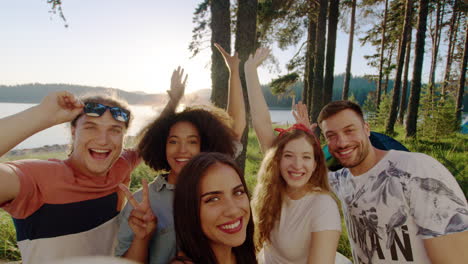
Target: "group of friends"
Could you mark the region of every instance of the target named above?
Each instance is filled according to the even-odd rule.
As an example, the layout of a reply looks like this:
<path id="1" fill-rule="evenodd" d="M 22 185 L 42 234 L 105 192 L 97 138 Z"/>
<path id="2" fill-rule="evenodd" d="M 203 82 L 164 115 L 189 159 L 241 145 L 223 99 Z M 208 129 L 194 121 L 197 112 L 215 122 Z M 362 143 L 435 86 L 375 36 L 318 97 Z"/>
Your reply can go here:
<path id="1" fill-rule="evenodd" d="M 257 177 L 257 183 L 251 197 L 242 171 L 234 160 L 242 150 L 241 139 L 247 124 L 239 71 L 240 61 L 237 54 L 231 55 L 216 44 L 230 71 L 227 111 L 208 106 L 186 107 L 182 112 L 175 111 L 184 93 L 187 76 L 180 67 L 173 72 L 168 103 L 161 113 L 140 132 L 136 149 L 125 149 L 125 136 L 133 116 L 127 104 L 119 99 L 101 95 L 78 98 L 66 91 L 51 93 L 39 104 L 19 113 L 0 120 L 0 157 L 36 132 L 69 121 L 72 138 L 71 149 L 67 160 L 17 160 L 0 164 L 0 206 L 13 217 L 23 263 L 49 263 L 55 260 L 83 256 L 116 256 L 142 263 L 326 263 L 350 263 L 336 251 L 341 232 L 340 204 L 348 232 L 354 263 L 468 263 L 468 204 L 465 196 L 451 173 L 432 157 L 420 153 L 376 149 L 369 140 L 370 129 L 358 104 L 348 101 L 335 101 L 326 105 L 321 111 L 316 124 L 310 124 L 305 104 L 297 104 L 293 113 L 297 123 L 290 128 L 274 130 L 256 70 L 269 55 L 269 49 L 260 48 L 243 64 L 253 126 L 264 155 Z M 142 181 L 142 189 L 132 194 L 128 188 L 131 172 L 143 161 L 158 174 L 152 182 Z M 321 145 L 314 131 L 318 124 L 325 139 L 330 153 L 344 167 L 336 172 L 328 171 Z"/>

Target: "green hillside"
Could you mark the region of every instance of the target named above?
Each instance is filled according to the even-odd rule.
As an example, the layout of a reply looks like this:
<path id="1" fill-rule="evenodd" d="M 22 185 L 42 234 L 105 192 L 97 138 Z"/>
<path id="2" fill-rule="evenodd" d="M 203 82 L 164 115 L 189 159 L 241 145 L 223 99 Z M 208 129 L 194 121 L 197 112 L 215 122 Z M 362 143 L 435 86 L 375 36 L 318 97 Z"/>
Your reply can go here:
<path id="1" fill-rule="evenodd" d="M 166 99 L 166 94 L 149 94 L 142 92 L 129 92 L 114 88 L 98 87 L 64 84 L 44 84 L 34 83 L 32 84 L 26 84 L 10 86 L 0 85 L 0 102 L 21 103 L 39 103 L 45 95 L 51 92 L 66 90 L 71 92 L 79 96 L 80 95 L 89 94 L 98 92 L 100 93 L 104 92 L 112 95 L 116 94 L 125 99 L 131 104 L 152 104 L 155 102 L 161 101 Z"/>

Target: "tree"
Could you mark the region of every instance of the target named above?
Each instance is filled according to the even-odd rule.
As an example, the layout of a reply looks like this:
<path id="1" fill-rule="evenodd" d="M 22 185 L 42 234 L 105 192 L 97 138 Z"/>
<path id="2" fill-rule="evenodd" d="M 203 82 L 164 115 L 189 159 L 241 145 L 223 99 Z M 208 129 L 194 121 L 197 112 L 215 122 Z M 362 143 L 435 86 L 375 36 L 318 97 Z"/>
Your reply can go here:
<path id="1" fill-rule="evenodd" d="M 435 91 L 434 95 L 431 95 L 428 85 L 424 85 L 421 94 L 421 103 L 419 109 L 419 114 L 418 118 L 420 121 L 420 125 L 418 129 L 418 135 L 422 136 L 425 138 L 429 138 L 434 141 L 438 141 L 440 137 L 450 134 L 453 130 L 453 125 L 455 122 L 455 113 L 452 111 L 455 107 L 454 97 L 448 97 L 442 100 L 442 95 Z M 439 90 L 439 87 L 434 87 L 434 90 Z"/>
<path id="2" fill-rule="evenodd" d="M 246 88 L 245 75 L 243 64 L 247 59 L 249 55 L 256 51 L 257 35 L 256 31 L 257 23 L 257 0 L 244 0 L 238 2 L 236 31 L 235 36 L 235 51 L 238 52 L 241 61 L 240 74 L 244 97 L 244 100 L 246 108 L 246 114 L 248 117 L 250 113 Z M 248 124 L 242 137 L 243 150 L 237 159 L 238 164 L 244 169 L 247 148 Z"/>
<path id="3" fill-rule="evenodd" d="M 458 13 L 456 10 L 457 2 L 459 1 L 455 0 L 453 1 L 452 10 L 452 16 L 450 20 L 449 29 L 448 43 L 447 56 L 446 65 L 445 69 L 443 82 L 442 87 L 442 95 L 445 96 L 448 84 L 449 84 L 451 76 L 451 68 L 453 56 L 455 48 L 456 45 L 454 44 L 457 38 L 458 29 L 457 22 L 459 19 Z"/>
<path id="4" fill-rule="evenodd" d="M 367 61 L 369 66 L 377 68 L 379 73 L 377 84 L 377 92 L 381 95 L 374 97 L 380 102 L 382 94 L 386 94 L 389 88 L 389 83 L 390 75 L 396 67 L 394 60 L 394 54 L 401 41 L 401 32 L 403 31 L 404 9 L 404 3 L 401 1 L 385 1 L 385 5 L 382 9 L 377 6 L 380 2 L 379 0 L 364 0 L 360 6 L 361 20 L 373 18 L 383 22 L 369 23 L 372 25 L 359 39 L 362 45 L 369 44 L 375 47 L 377 53 L 364 56 Z"/>
<path id="5" fill-rule="evenodd" d="M 312 104 L 312 108 L 310 113 L 311 117 L 311 120 L 317 120 L 318 115 L 322 107 L 323 86 L 324 62 L 325 47 L 326 25 L 326 17 L 327 13 L 328 1 L 326 0 L 319 0 L 319 12 L 317 20 L 316 43 L 314 68 L 314 72 L 313 89 L 311 90 Z"/>
<path id="6" fill-rule="evenodd" d="M 351 7 L 351 14 L 350 31 L 349 35 L 348 52 L 346 66 L 345 76 L 343 89 L 342 98 L 343 100 L 347 100 L 348 98 L 349 85 L 351 74 L 351 65 L 353 49 L 354 33 L 355 24 L 356 8 L 356 1 L 358 0 L 352 0 Z"/>
<path id="7" fill-rule="evenodd" d="M 395 68 L 395 64 L 391 62 L 393 62 L 393 56 L 395 52 L 396 48 L 397 45 L 394 43 L 390 43 L 388 50 L 388 55 L 386 60 L 387 64 L 386 68 L 384 69 L 385 79 L 383 86 L 383 91 L 386 96 L 389 92 L 389 86 L 390 76 L 392 72 Z"/>
<path id="8" fill-rule="evenodd" d="M 380 9 L 378 5 L 383 0 L 364 0 L 360 6 L 362 17 L 361 19 L 377 19 L 377 22 L 359 38 L 361 45 L 369 44 L 375 47 L 376 53 L 364 56 L 368 65 L 377 69 L 379 74 L 376 76 L 377 88 L 376 104 L 381 102 L 382 94 L 386 94 L 390 88 L 389 83 L 390 77 L 393 71 L 396 67 L 393 54 L 397 53 L 401 39 L 401 32 L 403 31 L 404 17 L 404 12 L 400 12 L 404 9 L 404 2 L 400 1 L 384 1 L 384 6 Z"/>
<path id="9" fill-rule="evenodd" d="M 198 54 L 202 46 L 207 35 L 211 32 L 210 46 L 212 53 L 211 77 L 213 82 L 211 97 L 212 103 L 221 108 L 225 108 L 227 103 L 228 91 L 229 73 L 222 56 L 215 48 L 213 44 L 218 43 L 229 53 L 231 53 L 231 10 L 229 0 L 203 0 L 194 12 L 194 21 L 196 25 L 193 31 L 193 37 L 189 47 L 194 56 Z M 249 112 L 247 96 L 245 89 L 245 78 L 244 71 L 242 66 L 249 54 L 254 52 L 257 39 L 256 29 L 257 9 L 257 0 L 240 1 L 237 7 L 236 29 L 235 34 L 236 38 L 235 45 L 235 49 L 238 53 L 241 60 L 240 71 L 240 76 L 244 91 L 244 100 L 246 107 L 246 115 L 249 116 Z M 237 160 L 239 165 L 243 168 L 245 164 L 245 156 L 247 148 L 247 140 L 248 126 L 242 137 L 243 149 Z M 211 20 L 207 18 L 208 9 L 210 10 L 211 16 Z"/>
<path id="10" fill-rule="evenodd" d="M 258 6 L 258 39 L 263 45 L 267 46 L 276 42 L 281 50 L 292 46 L 300 45 L 297 52 L 289 61 L 286 66 L 288 73 L 279 77 L 272 81 L 276 87 L 282 87 L 274 92 L 281 92 L 283 91 L 287 93 L 290 91 L 283 88 L 290 87 L 292 79 L 298 80 L 297 76 L 304 75 L 304 80 L 305 84 L 302 93 L 303 101 L 309 105 L 308 101 L 310 88 L 307 74 L 313 71 L 313 60 L 310 59 L 314 56 L 315 34 L 311 34 L 311 28 L 315 32 L 315 28 L 306 26 L 315 21 L 315 12 L 308 12 L 315 10 L 313 1 L 301 0 L 272 0 L 268 1 L 262 1 Z M 303 37 L 306 32 L 308 37 L 307 41 L 303 42 Z M 306 46 L 305 52 L 302 48 Z"/>
<path id="11" fill-rule="evenodd" d="M 212 87 L 211 100 L 213 104 L 221 108 L 225 108 L 227 103 L 229 72 L 225 65 L 224 59 L 214 46 L 214 43 L 217 43 L 224 47 L 226 51 L 230 53 L 231 35 L 231 30 L 230 23 L 231 25 L 230 12 L 230 0 L 210 0 L 211 21 L 210 25 L 211 31 L 211 49 L 212 53 L 211 58 L 211 73 Z"/>
<path id="12" fill-rule="evenodd" d="M 326 60 L 325 75 L 323 96 L 323 100 L 322 105 L 326 105 L 328 103 L 332 100 L 334 75 L 335 57 L 336 43 L 337 31 L 339 12 L 339 0 L 330 0 L 330 3 L 328 15 L 328 28 L 327 47 Z"/>
<path id="13" fill-rule="evenodd" d="M 394 134 L 394 126 L 397 118 L 399 101 L 400 97 L 401 81 L 404 63 L 405 53 L 408 40 L 408 33 L 411 26 L 411 18 L 412 4 L 412 0 L 406 0 L 405 13 L 405 19 L 402 33 L 399 48 L 397 63 L 397 70 L 395 80 L 395 84 L 393 90 L 392 102 L 388 121 L 385 129 L 387 134 Z"/>
<path id="14" fill-rule="evenodd" d="M 407 49 L 405 61 L 405 62 L 402 85 L 401 99 L 400 103 L 399 112 L 398 123 L 403 126 L 404 116 L 406 111 L 407 103 L 408 80 L 409 67 L 410 63 L 411 46 L 412 32 L 412 28 L 409 29 L 408 36 Z"/>
<path id="15" fill-rule="evenodd" d="M 313 85 L 314 67 L 315 55 L 316 33 L 317 26 L 315 16 L 314 18 L 313 4 L 311 0 L 310 5 L 310 10 L 308 14 L 308 26 L 306 48 L 306 52 L 305 56 L 306 60 L 305 65 L 304 76 L 303 101 L 307 104 L 309 114 L 311 111 L 312 103 L 311 92 Z"/>
<path id="16" fill-rule="evenodd" d="M 382 35 L 381 39 L 380 56 L 379 71 L 379 75 L 377 91 L 377 100 L 376 105 L 379 106 L 380 104 L 382 89 L 382 81 L 383 71 L 384 61 L 385 41 L 385 37 L 387 21 L 388 7 L 388 0 L 385 0 L 384 19 L 383 17 L 382 26 Z"/>
<path id="17" fill-rule="evenodd" d="M 460 69 L 460 78 L 457 92 L 456 105 L 455 111 L 456 119 L 456 125 L 458 131 L 461 122 L 462 102 L 464 93 L 464 89 L 466 78 L 466 72 L 468 57 L 468 22 L 466 19 L 465 22 L 465 37 L 463 55 L 462 61 Z"/>
<path id="18" fill-rule="evenodd" d="M 437 65 L 438 55 L 440 43 L 442 27 L 442 24 L 444 16 L 444 5 L 440 2 L 443 0 L 439 0 L 435 1 L 436 7 L 435 13 L 435 17 L 433 20 L 431 14 L 430 19 L 430 27 L 429 25 L 432 47 L 432 51 L 431 64 L 429 74 L 429 80 L 428 84 L 430 92 L 430 102 L 434 96 L 435 76 L 436 69 Z M 431 25 L 434 23 L 436 25 Z"/>
<path id="19" fill-rule="evenodd" d="M 68 25 L 66 19 L 63 12 L 62 5 L 62 1 L 60 0 L 47 0 L 47 3 L 51 5 L 51 9 L 49 12 L 55 15 L 56 14 L 58 13 L 60 17 L 63 21 L 65 23 L 64 25 L 67 29 Z"/>
<path id="20" fill-rule="evenodd" d="M 415 50 L 415 54 L 413 72 L 413 76 L 411 86 L 411 90 L 409 99 L 408 112 L 405 129 L 406 131 L 406 137 L 415 137 L 417 132 L 417 126 L 418 108 L 420 99 L 422 66 L 423 64 L 425 39 L 426 29 L 428 10 L 428 0 L 419 0 L 419 10 L 417 28 Z"/>
<path id="21" fill-rule="evenodd" d="M 279 48 L 284 49 L 290 46 L 295 46 L 299 45 L 299 49 L 287 64 L 288 73 L 272 81 L 276 87 L 282 87 L 276 91 L 283 90 L 289 93 L 283 87 L 290 87 L 292 80 L 298 80 L 297 76 L 303 75 L 303 80 L 302 99 L 307 105 L 309 114 L 314 107 L 315 111 L 320 111 L 322 101 L 320 96 L 316 97 L 320 102 L 314 104 L 312 100 L 313 96 L 316 64 L 317 39 L 323 39 L 323 35 L 317 38 L 317 2 L 306 0 L 273 0 L 262 2 L 259 6 L 259 13 L 258 17 L 260 41 L 266 45 L 275 42 L 278 44 Z M 303 37 L 306 32 L 307 40 L 303 43 Z M 322 82 L 323 80 L 323 54 L 322 56 Z M 322 88 L 320 88 L 320 93 L 322 92 Z"/>

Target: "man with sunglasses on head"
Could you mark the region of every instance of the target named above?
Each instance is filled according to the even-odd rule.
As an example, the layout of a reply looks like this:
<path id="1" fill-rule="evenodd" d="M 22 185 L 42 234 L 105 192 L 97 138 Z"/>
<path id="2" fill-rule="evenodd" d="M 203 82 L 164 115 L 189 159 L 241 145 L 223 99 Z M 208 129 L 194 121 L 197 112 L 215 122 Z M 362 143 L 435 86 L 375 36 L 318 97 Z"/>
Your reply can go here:
<path id="1" fill-rule="evenodd" d="M 19 160 L 0 164 L 0 206 L 12 216 L 17 234 L 17 239 L 24 263 L 47 263 L 55 259 L 61 259 L 73 256 L 112 255 L 116 233 L 118 229 L 117 217 L 124 204 L 124 195 L 117 186 L 121 183 L 129 185 L 131 171 L 141 162 L 138 154 L 132 150 L 123 150 L 123 142 L 132 116 L 127 104 L 111 97 L 97 96 L 79 99 L 69 92 L 57 92 L 47 95 L 40 104 L 17 114 L 0 120 L 0 156 L 27 138 L 40 131 L 55 125 L 71 121 L 71 135 L 72 141 L 71 152 L 66 160 L 51 159 L 47 160 Z"/>

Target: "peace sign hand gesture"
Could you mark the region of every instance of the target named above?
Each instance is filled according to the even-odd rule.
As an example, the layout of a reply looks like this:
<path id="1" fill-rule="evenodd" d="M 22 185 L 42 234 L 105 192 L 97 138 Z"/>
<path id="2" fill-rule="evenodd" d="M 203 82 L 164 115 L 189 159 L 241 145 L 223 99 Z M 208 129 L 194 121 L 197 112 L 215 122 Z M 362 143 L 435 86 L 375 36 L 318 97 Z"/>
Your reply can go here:
<path id="1" fill-rule="evenodd" d="M 157 218 L 153 214 L 149 200 L 149 192 L 148 183 L 146 179 L 142 179 L 142 201 L 138 202 L 126 186 L 120 183 L 119 186 L 122 189 L 133 208 L 128 219 L 128 223 L 130 227 L 134 233 L 136 239 L 145 240 L 151 239 L 153 235 L 157 229 Z"/>

